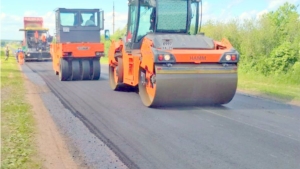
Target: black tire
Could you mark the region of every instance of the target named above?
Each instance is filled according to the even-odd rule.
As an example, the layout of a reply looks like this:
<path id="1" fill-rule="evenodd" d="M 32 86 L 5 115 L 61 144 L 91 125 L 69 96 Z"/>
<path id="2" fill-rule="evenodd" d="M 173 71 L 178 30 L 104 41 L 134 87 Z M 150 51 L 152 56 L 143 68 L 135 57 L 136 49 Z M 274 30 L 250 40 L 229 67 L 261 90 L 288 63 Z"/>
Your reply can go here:
<path id="1" fill-rule="evenodd" d="M 89 60 L 82 60 L 81 65 L 81 80 L 88 80 L 92 79 L 90 77 L 90 64 Z"/>
<path id="2" fill-rule="evenodd" d="M 60 67 L 59 80 L 62 81 L 67 81 L 69 79 L 70 75 L 69 66 L 68 61 L 64 59 L 60 59 Z"/>
<path id="3" fill-rule="evenodd" d="M 81 76 L 80 71 L 80 65 L 79 60 L 72 60 L 72 73 L 71 80 L 80 80 L 80 74 Z"/>
<path id="4" fill-rule="evenodd" d="M 91 80 L 99 80 L 101 72 L 101 70 L 100 61 L 97 59 L 93 60 L 92 61 L 92 69 L 91 76 Z"/>

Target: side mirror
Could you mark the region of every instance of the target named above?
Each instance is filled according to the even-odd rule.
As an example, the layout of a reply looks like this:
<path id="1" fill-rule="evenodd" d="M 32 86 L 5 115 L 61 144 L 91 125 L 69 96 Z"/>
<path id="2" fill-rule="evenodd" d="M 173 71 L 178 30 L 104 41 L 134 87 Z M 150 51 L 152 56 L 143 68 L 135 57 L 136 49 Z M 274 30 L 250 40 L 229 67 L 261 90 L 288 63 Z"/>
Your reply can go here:
<path id="1" fill-rule="evenodd" d="M 105 40 L 110 40 L 110 34 L 109 30 L 105 30 Z"/>

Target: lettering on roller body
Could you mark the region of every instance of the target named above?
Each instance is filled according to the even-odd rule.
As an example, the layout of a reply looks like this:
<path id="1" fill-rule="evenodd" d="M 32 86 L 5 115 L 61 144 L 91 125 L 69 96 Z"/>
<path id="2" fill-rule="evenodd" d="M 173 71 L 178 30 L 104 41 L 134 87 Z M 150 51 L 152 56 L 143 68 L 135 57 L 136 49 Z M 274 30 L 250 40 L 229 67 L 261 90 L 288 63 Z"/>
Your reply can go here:
<path id="1" fill-rule="evenodd" d="M 206 56 L 190 56 L 190 60 L 193 61 L 201 61 L 206 60 Z"/>

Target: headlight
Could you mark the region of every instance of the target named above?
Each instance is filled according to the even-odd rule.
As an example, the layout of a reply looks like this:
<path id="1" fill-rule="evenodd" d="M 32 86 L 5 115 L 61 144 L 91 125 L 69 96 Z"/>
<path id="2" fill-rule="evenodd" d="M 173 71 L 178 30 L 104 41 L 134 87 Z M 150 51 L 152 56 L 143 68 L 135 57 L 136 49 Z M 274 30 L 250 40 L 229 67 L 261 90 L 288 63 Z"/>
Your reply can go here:
<path id="1" fill-rule="evenodd" d="M 226 55 L 225 59 L 228 61 L 231 60 L 231 55 Z"/>
<path id="2" fill-rule="evenodd" d="M 164 57 L 165 60 L 168 61 L 170 60 L 171 56 L 169 54 L 165 54 Z"/>
<path id="3" fill-rule="evenodd" d="M 42 52 L 41 48 L 39 51 L 40 52 Z"/>
<path id="4" fill-rule="evenodd" d="M 96 54 L 97 56 L 101 54 L 100 52 L 96 52 Z"/>
<path id="5" fill-rule="evenodd" d="M 29 52 L 27 55 L 28 56 L 30 56 Z"/>

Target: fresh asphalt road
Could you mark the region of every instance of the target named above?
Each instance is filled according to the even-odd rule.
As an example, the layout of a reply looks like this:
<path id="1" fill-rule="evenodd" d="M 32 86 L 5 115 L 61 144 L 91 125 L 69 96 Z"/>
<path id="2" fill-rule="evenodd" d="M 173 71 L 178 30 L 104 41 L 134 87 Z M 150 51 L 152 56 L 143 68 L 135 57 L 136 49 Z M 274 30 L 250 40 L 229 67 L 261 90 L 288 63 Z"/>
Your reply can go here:
<path id="1" fill-rule="evenodd" d="M 218 107 L 194 107 L 153 109 L 144 107 L 137 93 L 131 92 L 115 92 L 110 89 L 108 79 L 108 65 L 102 65 L 102 78 L 98 81 L 75 81 L 61 82 L 53 71 L 51 62 L 30 62 L 25 64 L 42 77 L 48 86 L 74 115 L 82 120 L 87 127 L 100 139 L 107 144 L 126 165 L 130 168 L 153 169 L 244 169 L 300 169 L 300 107 L 287 105 L 263 99 L 248 96 L 237 93 L 231 103 Z"/>

